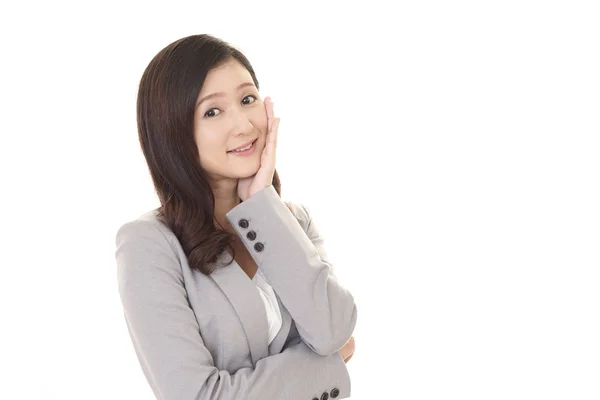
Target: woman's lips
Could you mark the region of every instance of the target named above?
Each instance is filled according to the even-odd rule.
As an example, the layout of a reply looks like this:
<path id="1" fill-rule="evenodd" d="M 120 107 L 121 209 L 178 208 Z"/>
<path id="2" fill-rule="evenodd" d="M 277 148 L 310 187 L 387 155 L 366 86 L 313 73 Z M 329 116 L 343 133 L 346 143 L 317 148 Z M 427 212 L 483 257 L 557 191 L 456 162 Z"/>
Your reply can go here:
<path id="1" fill-rule="evenodd" d="M 246 150 L 242 151 L 229 151 L 228 154 L 230 154 L 238 156 L 242 156 L 249 155 L 253 153 L 255 149 L 255 147 L 257 140 L 255 140 L 252 144 L 250 148 Z"/>

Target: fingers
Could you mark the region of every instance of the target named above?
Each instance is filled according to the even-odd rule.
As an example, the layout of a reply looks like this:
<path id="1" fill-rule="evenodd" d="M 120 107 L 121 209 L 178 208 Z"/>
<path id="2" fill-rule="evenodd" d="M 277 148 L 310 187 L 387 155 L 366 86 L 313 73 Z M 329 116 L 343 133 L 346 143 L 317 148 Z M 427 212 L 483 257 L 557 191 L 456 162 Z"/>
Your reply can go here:
<path id="1" fill-rule="evenodd" d="M 277 144 L 278 131 L 280 120 L 279 118 L 275 118 L 274 113 L 274 104 L 271 98 L 267 97 L 264 101 L 268 120 L 268 129 L 265 150 L 266 155 L 274 155 Z"/>
<path id="2" fill-rule="evenodd" d="M 267 114 L 268 128 L 267 130 L 270 132 L 272 128 L 274 113 L 274 107 L 273 109 L 274 104 L 271 98 L 267 97 L 264 101 L 265 105 L 266 113 Z"/>
<path id="3" fill-rule="evenodd" d="M 277 145 L 278 131 L 280 120 L 279 118 L 276 118 L 273 123 L 270 140 L 275 147 L 276 143 Z"/>
<path id="4" fill-rule="evenodd" d="M 349 353 L 350 353 L 344 360 L 346 363 L 351 359 L 355 351 L 355 341 L 354 336 L 353 337 L 352 335 L 346 343 L 344 347 L 348 346 Z"/>

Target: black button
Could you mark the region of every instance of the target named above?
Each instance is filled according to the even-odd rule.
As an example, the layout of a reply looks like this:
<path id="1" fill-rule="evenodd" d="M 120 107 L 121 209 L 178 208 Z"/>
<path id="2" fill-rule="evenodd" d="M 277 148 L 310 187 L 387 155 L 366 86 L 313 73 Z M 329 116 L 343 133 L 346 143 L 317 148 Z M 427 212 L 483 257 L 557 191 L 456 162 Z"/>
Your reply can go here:
<path id="1" fill-rule="evenodd" d="M 319 400 L 319 399 L 315 397 L 316 398 L 311 399 L 314 400 Z"/>
<path id="2" fill-rule="evenodd" d="M 329 396 L 327 392 L 325 392 L 322 394 L 320 399 L 323 400 L 328 400 Z"/>
<path id="3" fill-rule="evenodd" d="M 256 239 L 256 235 L 255 231 L 249 231 L 246 236 L 250 241 L 251 239 L 251 241 Z"/>
<path id="4" fill-rule="evenodd" d="M 331 394 L 330 392 L 332 398 L 337 398 L 339 395 L 339 389 L 335 388 L 331 391 Z"/>
<path id="5" fill-rule="evenodd" d="M 262 252 L 264 248 L 264 247 L 263 243 L 259 242 L 258 242 L 254 245 L 254 249 L 258 252 Z"/>
<path id="6" fill-rule="evenodd" d="M 241 219 L 239 222 L 239 226 L 245 229 L 246 228 L 248 228 L 249 224 L 248 220 L 244 219 Z"/>

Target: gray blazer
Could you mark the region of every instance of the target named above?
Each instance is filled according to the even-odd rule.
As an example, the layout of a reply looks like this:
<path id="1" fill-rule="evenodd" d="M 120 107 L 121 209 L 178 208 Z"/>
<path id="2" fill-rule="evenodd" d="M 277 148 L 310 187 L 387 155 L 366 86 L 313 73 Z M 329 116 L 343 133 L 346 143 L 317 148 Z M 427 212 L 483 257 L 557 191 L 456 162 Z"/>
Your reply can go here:
<path id="1" fill-rule="evenodd" d="M 346 365 L 338 351 L 352 335 L 357 320 L 357 311 L 353 296 L 339 281 L 327 256 L 322 238 L 306 207 L 289 202 L 292 213 L 271 184 L 228 212 L 226 216 L 277 295 L 283 318 L 282 328 L 272 342 L 268 345 L 268 322 L 265 307 L 254 283 L 235 261 L 208 276 L 191 269 L 179 241 L 170 229 L 158 220 L 155 209 L 121 225 L 116 234 L 116 256 L 118 288 L 124 311 L 126 325 L 143 372 L 157 399 L 164 400 L 239 399 L 286 400 L 340 399 L 350 397 L 351 385 Z M 229 261 L 230 255 L 224 251 L 218 262 Z"/>

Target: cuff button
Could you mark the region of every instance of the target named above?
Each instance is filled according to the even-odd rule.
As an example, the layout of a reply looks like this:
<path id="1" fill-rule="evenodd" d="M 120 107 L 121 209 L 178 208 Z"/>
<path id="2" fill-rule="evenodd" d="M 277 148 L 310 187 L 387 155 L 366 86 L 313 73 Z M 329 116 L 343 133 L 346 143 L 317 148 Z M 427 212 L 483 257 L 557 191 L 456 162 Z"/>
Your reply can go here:
<path id="1" fill-rule="evenodd" d="M 256 239 L 256 235 L 255 231 L 252 231 L 252 230 L 248 232 L 246 236 L 248 239 L 252 241 Z"/>
<path id="2" fill-rule="evenodd" d="M 238 224 L 240 227 L 245 229 L 248 228 L 249 224 L 248 220 L 246 219 L 241 219 Z"/>
<path id="3" fill-rule="evenodd" d="M 328 400 L 329 396 L 330 395 L 326 392 L 325 392 L 321 395 L 320 400 Z"/>
<path id="4" fill-rule="evenodd" d="M 258 252 L 262 252 L 264 248 L 264 247 L 263 243 L 259 242 L 258 242 L 254 245 L 254 249 Z"/>
<path id="5" fill-rule="evenodd" d="M 337 398 L 339 395 L 339 389 L 335 388 L 331 391 L 331 393 L 330 394 L 332 398 Z"/>

